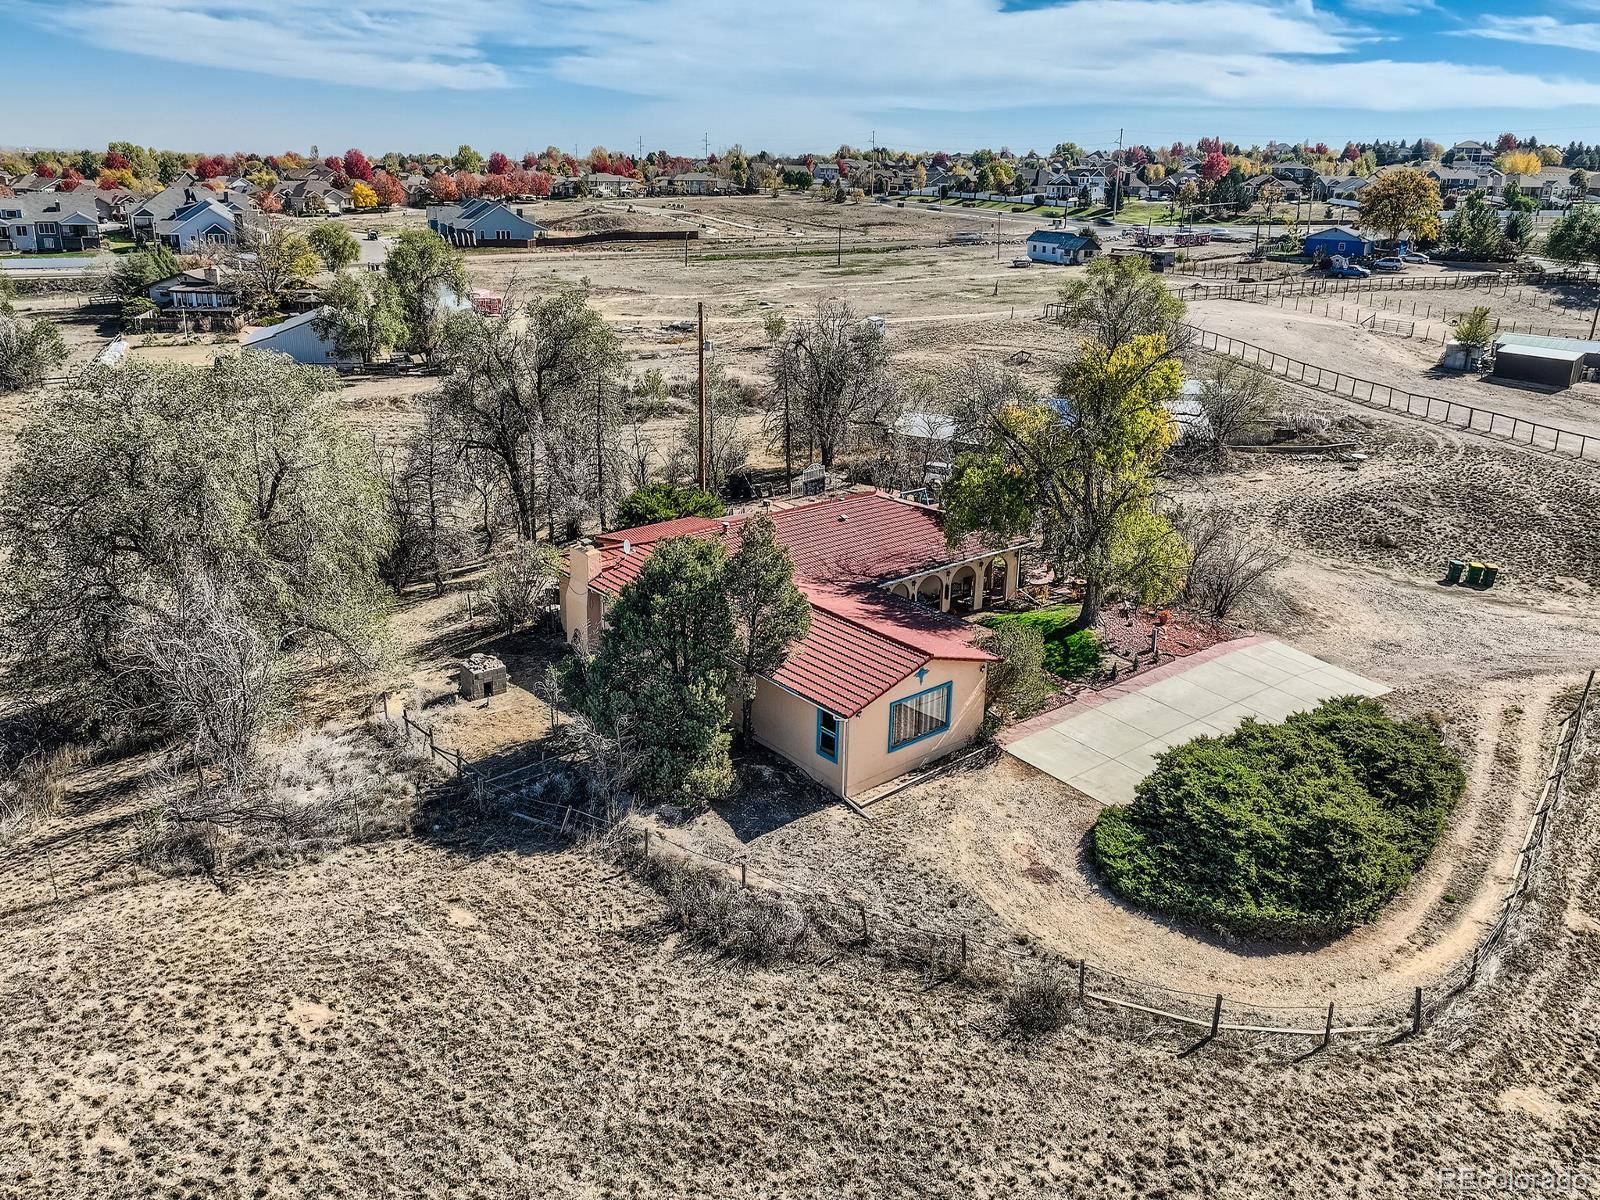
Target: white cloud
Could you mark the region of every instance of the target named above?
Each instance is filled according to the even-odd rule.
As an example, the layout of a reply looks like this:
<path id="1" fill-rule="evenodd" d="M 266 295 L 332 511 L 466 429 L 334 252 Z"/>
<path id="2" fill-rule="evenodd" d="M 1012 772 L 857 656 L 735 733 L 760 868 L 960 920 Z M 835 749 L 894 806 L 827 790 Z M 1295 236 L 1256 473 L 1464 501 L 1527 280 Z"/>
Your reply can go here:
<path id="1" fill-rule="evenodd" d="M 1027 10 L 1003 9 L 1000 0 L 810 0 L 761 5 L 734 0 L 326 0 L 26 0 L 40 22 L 102 46 L 180 62 L 397 91 L 494 88 L 554 81 L 636 96 L 693 121 L 719 119 L 814 128 L 822 115 L 859 124 L 862 116 L 1096 105 L 1277 109 L 1319 107 L 1394 112 L 1464 108 L 1533 108 L 1600 103 L 1600 83 L 1447 62 L 1402 62 L 1361 58 L 1378 36 L 1304 0 L 1070 0 Z M 1554 40 L 1553 18 L 1487 18 L 1482 35 L 1517 40 Z M 1432 0 L 1345 0 L 1371 11 L 1418 7 Z M 1571 45 L 1573 26 L 1565 26 L 1560 44 Z"/>
<path id="2" fill-rule="evenodd" d="M 1512 17 L 1487 14 L 1479 18 L 1479 23 L 1471 29 L 1460 31 L 1460 35 L 1536 45 L 1542 45 L 1596 52 L 1600 52 L 1600 24 L 1563 21 L 1547 15 Z M 1596 5 L 1583 5 L 1592 9 Z"/>
<path id="3" fill-rule="evenodd" d="M 523 6 L 506 0 L 375 0 L 368 4 L 305 0 L 29 0 L 24 10 L 52 31 L 71 33 L 97 46 L 192 65 L 260 73 L 281 77 L 395 90 L 430 88 L 475 90 L 508 86 L 507 71 L 490 60 L 484 48 L 485 35 L 519 17 Z"/>

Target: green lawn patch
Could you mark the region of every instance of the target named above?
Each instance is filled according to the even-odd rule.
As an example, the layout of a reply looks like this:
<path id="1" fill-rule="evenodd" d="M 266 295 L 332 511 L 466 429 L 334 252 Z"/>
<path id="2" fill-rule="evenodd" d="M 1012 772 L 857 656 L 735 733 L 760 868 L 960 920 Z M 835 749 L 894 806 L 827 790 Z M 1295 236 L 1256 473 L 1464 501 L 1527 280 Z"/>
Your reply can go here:
<path id="1" fill-rule="evenodd" d="M 1105 809 L 1092 830 L 1094 860 L 1111 888 L 1134 904 L 1230 932 L 1269 938 L 1317 938 L 1339 933 L 1375 916 L 1425 862 L 1466 784 L 1460 763 L 1428 724 L 1393 720 L 1374 700 L 1344 696 L 1276 725 L 1247 721 L 1232 734 L 1180 744 L 1159 757 L 1155 771 L 1139 783 L 1132 805 Z"/>
<path id="2" fill-rule="evenodd" d="M 1103 650 L 1098 635 L 1092 630 L 1070 630 L 1080 613 L 1079 605 L 1059 605 L 1027 612 L 989 614 L 979 619 L 979 623 L 990 628 L 998 628 L 1007 623 L 1016 623 L 1036 627 L 1043 636 L 1045 649 L 1043 665 L 1051 674 L 1068 679 L 1084 677 L 1097 671 L 1103 658 Z"/>

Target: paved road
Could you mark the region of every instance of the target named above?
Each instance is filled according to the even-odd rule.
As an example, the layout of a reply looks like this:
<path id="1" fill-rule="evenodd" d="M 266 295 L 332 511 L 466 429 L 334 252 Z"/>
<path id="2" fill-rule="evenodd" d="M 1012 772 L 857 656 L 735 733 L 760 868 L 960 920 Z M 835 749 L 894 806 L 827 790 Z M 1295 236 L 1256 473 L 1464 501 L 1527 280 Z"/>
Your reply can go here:
<path id="1" fill-rule="evenodd" d="M 99 261 L 92 257 L 65 257 L 43 258 L 31 256 L 0 259 L 0 269 L 17 271 L 32 270 L 80 270 L 92 267 Z"/>

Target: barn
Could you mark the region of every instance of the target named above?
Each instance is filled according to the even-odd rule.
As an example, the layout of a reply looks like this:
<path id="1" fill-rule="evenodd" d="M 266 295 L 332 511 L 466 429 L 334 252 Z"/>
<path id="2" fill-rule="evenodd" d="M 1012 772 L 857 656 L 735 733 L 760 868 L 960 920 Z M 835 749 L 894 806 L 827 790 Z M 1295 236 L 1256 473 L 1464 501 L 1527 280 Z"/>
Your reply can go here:
<path id="1" fill-rule="evenodd" d="M 1600 367 L 1600 341 L 1521 334 L 1503 334 L 1496 339 L 1493 375 L 1497 379 L 1559 389 L 1568 387 L 1584 378 L 1586 368 Z"/>

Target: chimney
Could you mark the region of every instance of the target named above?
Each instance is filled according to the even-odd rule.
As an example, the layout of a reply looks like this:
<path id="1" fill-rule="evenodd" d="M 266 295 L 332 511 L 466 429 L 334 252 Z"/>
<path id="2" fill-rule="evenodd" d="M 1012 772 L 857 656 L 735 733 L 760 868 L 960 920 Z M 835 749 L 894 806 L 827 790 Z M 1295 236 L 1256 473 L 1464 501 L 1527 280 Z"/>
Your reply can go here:
<path id="1" fill-rule="evenodd" d="M 195 194 L 191 188 L 186 187 L 184 191 L 184 198 L 186 203 L 195 203 Z"/>
<path id="2" fill-rule="evenodd" d="M 578 594 L 586 593 L 592 580 L 602 569 L 603 555 L 600 549 L 588 543 L 581 543 L 573 546 L 569 554 L 569 590 Z"/>

